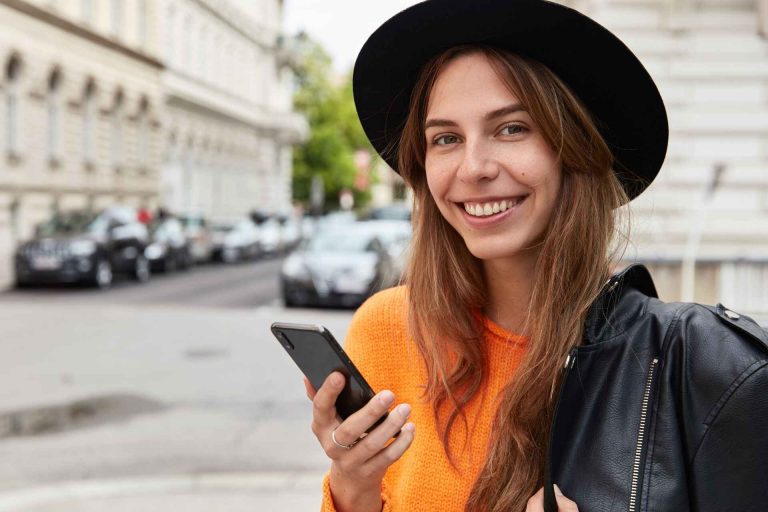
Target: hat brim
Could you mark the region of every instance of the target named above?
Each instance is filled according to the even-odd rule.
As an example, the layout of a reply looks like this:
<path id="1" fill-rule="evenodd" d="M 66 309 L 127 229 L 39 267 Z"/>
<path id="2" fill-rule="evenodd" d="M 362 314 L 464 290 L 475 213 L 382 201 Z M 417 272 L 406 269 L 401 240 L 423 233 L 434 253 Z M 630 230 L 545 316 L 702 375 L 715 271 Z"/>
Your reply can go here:
<path id="1" fill-rule="evenodd" d="M 616 164 L 615 170 L 631 200 L 640 194 L 656 177 L 665 158 L 669 135 L 666 111 L 661 95 L 649 74 L 631 50 L 614 35 L 595 21 L 573 9 L 544 0 L 427 0 L 403 11 L 388 20 L 371 35 L 358 55 L 353 72 L 354 99 L 362 126 L 373 146 L 389 165 L 397 171 L 398 142 L 408 113 L 411 93 L 423 65 L 439 53 L 461 44 L 487 44 L 532 58 L 544 64 L 565 82 L 590 111 L 613 154 Z"/>

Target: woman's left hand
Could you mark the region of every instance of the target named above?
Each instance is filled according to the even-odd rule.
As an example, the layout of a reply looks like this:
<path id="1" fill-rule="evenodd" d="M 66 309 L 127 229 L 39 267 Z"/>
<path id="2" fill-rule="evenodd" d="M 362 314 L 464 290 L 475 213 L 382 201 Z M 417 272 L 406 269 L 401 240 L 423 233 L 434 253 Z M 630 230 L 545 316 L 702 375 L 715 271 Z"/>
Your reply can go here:
<path id="1" fill-rule="evenodd" d="M 558 512 L 578 512 L 578 507 L 576 503 L 564 496 L 558 486 L 555 483 L 554 487 L 558 508 Z M 544 489 L 542 486 L 539 491 L 528 500 L 526 512 L 544 512 Z"/>

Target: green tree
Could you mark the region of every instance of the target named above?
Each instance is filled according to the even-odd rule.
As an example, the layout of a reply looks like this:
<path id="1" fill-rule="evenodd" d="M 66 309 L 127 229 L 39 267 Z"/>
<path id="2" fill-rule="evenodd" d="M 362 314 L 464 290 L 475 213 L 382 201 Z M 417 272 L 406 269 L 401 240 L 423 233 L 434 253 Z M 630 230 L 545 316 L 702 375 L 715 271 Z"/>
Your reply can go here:
<path id="1" fill-rule="evenodd" d="M 299 38 L 298 50 L 297 85 L 294 95 L 294 108 L 305 115 L 310 127 L 310 138 L 303 144 L 295 148 L 293 159 L 293 200 L 309 205 L 311 185 L 314 176 L 319 176 L 325 186 L 326 210 L 338 207 L 339 192 L 345 188 L 353 190 L 356 207 L 364 206 L 370 199 L 370 189 L 356 190 L 355 185 L 358 171 L 354 161 L 355 152 L 361 149 L 375 154 L 364 133 L 357 117 L 352 94 L 351 73 L 338 80 L 334 80 L 331 59 L 319 43 L 304 36 Z"/>

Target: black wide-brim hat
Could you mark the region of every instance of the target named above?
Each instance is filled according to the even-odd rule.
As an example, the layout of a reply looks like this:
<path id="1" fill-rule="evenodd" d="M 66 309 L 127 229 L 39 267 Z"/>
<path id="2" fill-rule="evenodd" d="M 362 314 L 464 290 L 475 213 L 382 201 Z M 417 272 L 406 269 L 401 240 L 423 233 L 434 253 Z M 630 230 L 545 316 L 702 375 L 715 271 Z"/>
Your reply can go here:
<path id="1" fill-rule="evenodd" d="M 665 106 L 657 88 L 649 74 L 631 50 L 614 35 L 595 21 L 573 9 L 545 0 L 427 0 L 403 11 L 388 20 L 373 33 L 364 45 L 356 61 L 353 76 L 354 99 L 362 126 L 373 146 L 389 165 L 397 171 L 398 142 L 408 113 L 411 93 L 421 69 L 432 57 L 454 46 L 465 44 L 483 44 L 497 47 L 537 60 L 545 65 L 567 84 L 588 109 L 616 159 L 614 168 L 630 199 L 636 198 L 653 180 L 662 166 L 667 148 L 669 131 Z"/>

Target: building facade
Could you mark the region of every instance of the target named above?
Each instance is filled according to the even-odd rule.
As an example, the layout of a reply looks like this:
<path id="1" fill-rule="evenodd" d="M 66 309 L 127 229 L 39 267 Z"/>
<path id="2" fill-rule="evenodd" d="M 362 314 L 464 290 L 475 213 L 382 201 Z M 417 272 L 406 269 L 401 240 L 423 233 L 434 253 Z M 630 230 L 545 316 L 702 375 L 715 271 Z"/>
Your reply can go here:
<path id="1" fill-rule="evenodd" d="M 235 218 L 257 209 L 273 212 L 291 210 L 291 146 L 307 136 L 306 122 L 292 111 L 291 72 L 284 57 L 281 31 L 282 1 L 264 0 L 242 2 L 215 0 L 164 0 L 158 3 L 164 11 L 161 17 L 162 57 L 166 67 L 162 75 L 165 107 L 168 123 L 161 181 L 161 200 L 171 211 L 204 214 L 213 219 Z"/>
<path id="2" fill-rule="evenodd" d="M 765 0 L 713 0 L 705 2 L 682 0 L 577 0 L 569 3 L 611 29 L 637 54 L 656 81 L 667 107 L 670 127 L 670 143 L 664 167 L 650 188 L 631 204 L 631 241 L 625 260 L 647 263 L 653 273 L 662 299 L 722 303 L 768 324 L 768 38 Z"/>
<path id="3" fill-rule="evenodd" d="M 105 206 L 117 203 L 150 207 L 157 206 L 161 150 L 161 64 L 157 57 L 155 2 L 146 0 L 124 1 L 48 0 L 2 0 L 0 4 L 0 62 L 2 66 L 0 81 L 0 241 L 0 286 L 12 281 L 12 255 L 16 244 L 32 235 L 35 225 L 57 210 Z"/>
<path id="4" fill-rule="evenodd" d="M 308 129 L 304 120 L 292 112 L 291 79 L 280 31 L 282 3 L 277 0 L 0 0 L 0 210 L 0 287 L 12 283 L 12 255 L 17 244 L 33 235 L 34 227 L 57 210 L 99 208 L 117 203 L 152 209 L 161 206 L 171 211 L 202 213 L 213 219 L 241 216 L 253 210 L 289 211 L 291 203 L 291 145 L 305 137 Z"/>

